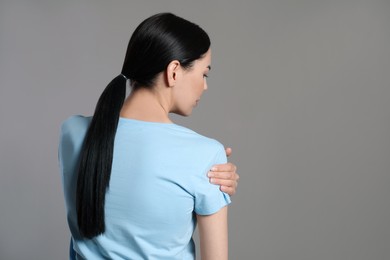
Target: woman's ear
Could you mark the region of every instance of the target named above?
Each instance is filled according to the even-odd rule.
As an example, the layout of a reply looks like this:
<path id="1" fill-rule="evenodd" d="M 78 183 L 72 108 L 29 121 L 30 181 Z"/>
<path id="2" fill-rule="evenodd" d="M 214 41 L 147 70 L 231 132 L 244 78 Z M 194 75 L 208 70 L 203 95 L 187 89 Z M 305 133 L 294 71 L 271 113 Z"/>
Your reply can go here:
<path id="1" fill-rule="evenodd" d="M 179 76 L 180 76 L 180 72 L 181 68 L 180 66 L 180 62 L 176 60 L 173 60 L 168 64 L 166 72 L 168 86 L 171 87 L 175 86 Z"/>

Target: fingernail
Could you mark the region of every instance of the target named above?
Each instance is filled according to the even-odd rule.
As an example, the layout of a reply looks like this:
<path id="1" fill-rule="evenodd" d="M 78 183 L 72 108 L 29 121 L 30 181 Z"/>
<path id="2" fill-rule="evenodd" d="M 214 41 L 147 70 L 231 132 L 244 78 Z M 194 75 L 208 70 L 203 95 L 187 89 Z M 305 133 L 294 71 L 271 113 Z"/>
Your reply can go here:
<path id="1" fill-rule="evenodd" d="M 215 181 L 212 177 L 210 180 L 211 183 L 215 183 Z"/>
<path id="2" fill-rule="evenodd" d="M 212 172 L 208 172 L 208 177 L 214 177 L 214 174 Z"/>
<path id="3" fill-rule="evenodd" d="M 217 171 L 217 168 L 216 167 L 212 167 L 211 170 L 212 171 Z"/>

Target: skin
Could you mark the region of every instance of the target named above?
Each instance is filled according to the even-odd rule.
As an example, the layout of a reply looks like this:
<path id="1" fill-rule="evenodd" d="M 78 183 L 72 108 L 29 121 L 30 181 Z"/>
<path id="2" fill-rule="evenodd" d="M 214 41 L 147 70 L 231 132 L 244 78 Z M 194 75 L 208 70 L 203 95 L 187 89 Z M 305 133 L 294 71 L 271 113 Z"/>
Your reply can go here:
<path id="1" fill-rule="evenodd" d="M 220 185 L 220 190 L 230 195 L 235 195 L 238 184 L 239 176 L 236 172 L 237 168 L 235 164 L 229 162 L 225 164 L 216 165 L 215 164 L 209 172 L 208 171 L 208 176 L 211 184 Z M 232 152 L 232 148 L 226 148 L 226 154 L 229 158 Z"/>
<path id="2" fill-rule="evenodd" d="M 198 228 L 199 232 L 200 247 L 201 257 L 202 260 L 224 260 L 228 259 L 228 223 L 227 218 L 228 208 L 229 207 L 225 206 L 216 213 L 211 215 L 204 215 L 206 216 L 197 215 Z"/>

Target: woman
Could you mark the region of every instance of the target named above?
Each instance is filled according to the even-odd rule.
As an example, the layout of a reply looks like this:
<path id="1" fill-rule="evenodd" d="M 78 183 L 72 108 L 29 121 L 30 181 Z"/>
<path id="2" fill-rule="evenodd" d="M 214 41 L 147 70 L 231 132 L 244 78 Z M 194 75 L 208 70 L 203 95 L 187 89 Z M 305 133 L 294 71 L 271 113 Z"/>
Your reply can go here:
<path id="1" fill-rule="evenodd" d="M 207 173 L 213 165 L 226 163 L 225 150 L 220 143 L 173 123 L 169 118 L 169 113 L 189 116 L 207 87 L 206 78 L 210 70 L 211 54 L 209 36 L 198 26 L 173 14 L 163 13 L 148 18 L 137 27 L 130 40 L 121 74 L 112 80 L 101 95 L 92 118 L 77 116 L 71 117 L 63 123 L 59 151 L 60 166 L 62 171 L 64 191 L 73 246 L 71 253 L 78 259 L 195 259 L 195 250 L 192 235 L 197 222 L 199 226 L 200 242 L 202 259 L 227 259 L 227 206 L 230 202 L 230 197 L 217 186 L 209 183 Z M 125 101 L 126 83 L 129 78 L 132 91 Z M 238 176 L 233 174 L 230 182 L 236 183 Z"/>

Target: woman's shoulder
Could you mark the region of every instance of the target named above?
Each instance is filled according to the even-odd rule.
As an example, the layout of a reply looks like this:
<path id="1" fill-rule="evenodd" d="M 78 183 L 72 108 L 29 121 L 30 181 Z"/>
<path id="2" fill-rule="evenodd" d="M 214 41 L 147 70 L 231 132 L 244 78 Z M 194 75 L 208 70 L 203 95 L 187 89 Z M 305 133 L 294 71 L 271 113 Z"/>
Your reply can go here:
<path id="1" fill-rule="evenodd" d="M 78 155 L 80 151 L 87 131 L 92 117 L 87 117 L 79 115 L 75 115 L 68 118 L 62 123 L 60 131 L 59 145 L 58 156 L 60 164 L 63 169 L 73 169 L 74 165 L 76 161 L 75 159 Z"/>
<path id="2" fill-rule="evenodd" d="M 80 115 L 75 115 L 71 116 L 62 122 L 61 129 L 62 134 L 63 134 L 76 131 L 84 130 L 88 129 L 89 125 L 91 121 L 92 117 L 88 117 Z"/>
<path id="3" fill-rule="evenodd" d="M 224 150 L 224 146 L 217 140 L 213 138 L 206 136 L 186 127 L 181 126 L 177 125 L 178 129 L 182 131 L 182 137 L 192 144 L 191 146 L 194 147 L 198 147 L 204 151 L 205 151 L 205 149 L 217 152 L 222 150 L 223 152 Z"/>
<path id="4" fill-rule="evenodd" d="M 62 123 L 60 131 L 60 142 L 75 142 L 80 141 L 81 143 L 87 131 L 92 118 L 93 117 L 88 117 L 80 115 L 75 115 L 68 118 Z"/>

